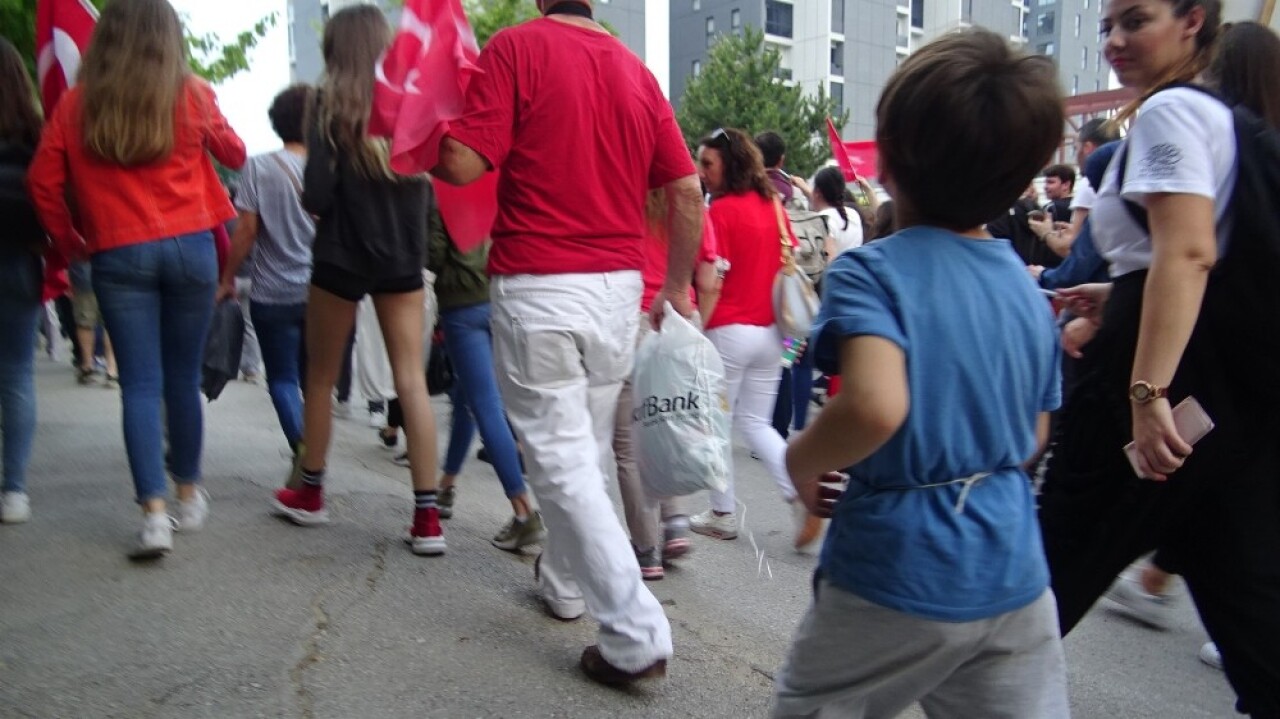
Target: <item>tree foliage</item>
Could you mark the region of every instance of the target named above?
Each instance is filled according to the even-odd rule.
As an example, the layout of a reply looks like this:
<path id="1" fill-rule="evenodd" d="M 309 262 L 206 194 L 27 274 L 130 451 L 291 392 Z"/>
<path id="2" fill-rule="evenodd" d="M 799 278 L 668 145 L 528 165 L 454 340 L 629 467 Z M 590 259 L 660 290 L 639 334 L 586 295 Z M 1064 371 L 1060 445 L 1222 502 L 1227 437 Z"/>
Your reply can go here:
<path id="1" fill-rule="evenodd" d="M 799 86 L 780 80 L 780 51 L 765 44 L 763 31 L 747 26 L 743 33 L 723 35 L 709 51 L 708 58 L 699 75 L 690 79 L 680 103 L 677 120 L 691 149 L 695 148 L 700 139 L 718 127 L 735 127 L 754 134 L 768 130 L 776 131 L 786 143 L 786 170 L 804 176 L 811 175 L 831 158 L 826 131 L 825 118 L 831 116 L 839 128 L 848 121 L 848 111 L 838 108 L 822 87 L 816 96 L 806 95 Z"/>
<path id="2" fill-rule="evenodd" d="M 214 84 L 219 83 L 239 73 L 250 69 L 249 53 L 277 22 L 277 14 L 271 13 L 257 21 L 250 29 L 240 32 L 231 43 L 226 43 L 217 35 L 209 33 L 197 36 L 191 33 L 184 17 L 184 29 L 190 67 L 194 73 Z"/>
<path id="3" fill-rule="evenodd" d="M 534 0 L 465 0 L 464 8 L 479 45 L 483 47 L 493 35 L 503 28 L 513 26 L 540 16 Z"/>
<path id="4" fill-rule="evenodd" d="M 479 46 L 483 48 L 492 36 L 502 29 L 516 25 L 541 16 L 533 0 L 464 0 L 464 10 L 475 35 Z M 616 37 L 618 33 L 616 29 L 605 21 L 597 20 L 606 30 Z"/>
<path id="5" fill-rule="evenodd" d="M 272 13 L 259 20 L 249 29 L 238 34 L 231 43 L 214 34 L 194 35 L 186 26 L 184 17 L 184 31 L 192 70 L 198 75 L 216 84 L 250 68 L 249 53 L 276 23 L 276 15 Z M 35 20 L 36 0 L 0 0 L 0 34 L 14 43 L 26 62 L 32 77 L 36 76 Z M 89 0 L 99 10 L 108 0 Z"/>

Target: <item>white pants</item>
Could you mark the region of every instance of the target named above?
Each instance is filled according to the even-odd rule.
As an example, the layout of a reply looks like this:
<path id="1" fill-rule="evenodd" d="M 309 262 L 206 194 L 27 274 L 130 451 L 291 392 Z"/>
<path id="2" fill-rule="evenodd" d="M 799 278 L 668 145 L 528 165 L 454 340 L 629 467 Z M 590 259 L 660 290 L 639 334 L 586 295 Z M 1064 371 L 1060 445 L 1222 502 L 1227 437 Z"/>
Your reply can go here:
<path id="1" fill-rule="evenodd" d="M 354 367 L 358 391 L 369 402 L 383 402 L 396 397 L 393 375 L 373 301 L 370 296 L 365 296 L 358 302 L 356 317 L 356 337 Z"/>
<path id="2" fill-rule="evenodd" d="M 708 330 L 707 335 L 721 356 L 726 374 L 728 399 L 733 426 L 743 437 L 751 451 L 759 457 L 777 484 L 784 500 L 790 501 L 797 496 L 785 466 L 786 442 L 770 424 L 779 384 L 778 379 L 781 368 L 782 338 L 776 326 L 728 325 Z M 733 472 L 726 492 L 711 492 L 711 507 L 718 512 L 734 512 L 736 504 Z"/>
<path id="3" fill-rule="evenodd" d="M 380 325 L 372 297 L 366 294 L 358 303 L 356 318 L 356 341 L 354 367 L 358 389 L 367 402 L 385 402 L 396 398 L 394 378 Z M 423 337 L 424 361 L 428 358 L 437 316 L 437 305 L 434 289 L 435 274 L 424 269 L 424 333 Z"/>
<path id="4" fill-rule="evenodd" d="M 642 282 L 639 272 L 627 271 L 601 274 L 525 275 L 494 277 L 491 284 L 494 354 L 500 386 L 512 426 L 523 444 L 528 483 L 538 500 L 548 532 L 541 564 L 543 596 L 560 606 L 582 604 L 600 624 L 598 643 L 605 660 L 621 670 L 636 671 L 672 654 L 671 628 L 658 601 L 642 583 L 637 560 L 607 493 L 605 465 L 613 433 L 619 390 L 632 371 Z"/>

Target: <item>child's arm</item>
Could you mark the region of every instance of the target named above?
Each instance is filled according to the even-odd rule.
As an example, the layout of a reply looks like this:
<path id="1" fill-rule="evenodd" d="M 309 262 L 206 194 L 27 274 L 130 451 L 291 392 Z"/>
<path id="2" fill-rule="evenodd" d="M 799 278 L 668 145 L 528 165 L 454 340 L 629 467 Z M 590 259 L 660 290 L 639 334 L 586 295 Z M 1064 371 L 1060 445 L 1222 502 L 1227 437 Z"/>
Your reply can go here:
<path id="1" fill-rule="evenodd" d="M 1024 463 L 1023 467 L 1026 471 L 1031 472 L 1039 462 L 1048 444 L 1050 428 L 1050 412 L 1040 412 L 1037 417 L 1035 433 L 1036 433 L 1036 448 L 1031 457 Z"/>
<path id="2" fill-rule="evenodd" d="M 896 344 L 878 336 L 864 335 L 844 339 L 840 346 L 841 392 L 832 398 L 810 426 L 792 441 L 786 453 L 787 468 L 793 483 L 811 511 L 816 511 L 819 479 L 826 473 L 843 469 L 861 462 L 891 438 L 905 422 L 910 404 L 904 351 Z"/>

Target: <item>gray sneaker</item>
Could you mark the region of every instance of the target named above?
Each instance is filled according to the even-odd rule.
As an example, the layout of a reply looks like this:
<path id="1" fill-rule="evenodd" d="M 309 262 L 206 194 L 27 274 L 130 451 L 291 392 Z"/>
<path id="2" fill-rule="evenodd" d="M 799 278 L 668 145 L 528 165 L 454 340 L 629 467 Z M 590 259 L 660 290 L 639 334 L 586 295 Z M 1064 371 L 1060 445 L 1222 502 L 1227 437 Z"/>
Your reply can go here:
<path id="1" fill-rule="evenodd" d="M 523 521 L 513 517 L 491 541 L 494 546 L 507 551 L 518 551 L 527 546 L 540 543 L 544 539 L 546 534 L 540 513 L 535 511 L 528 518 Z"/>
<path id="2" fill-rule="evenodd" d="M 437 495 L 437 506 L 439 510 L 439 515 L 441 519 L 448 519 L 452 517 L 454 504 L 456 499 L 456 487 L 454 486 L 440 488 Z"/>
<path id="3" fill-rule="evenodd" d="M 657 547 L 652 547 L 647 549 L 635 549 L 637 560 L 639 565 L 641 578 L 646 581 L 655 581 L 664 579 L 665 572 L 661 554 Z"/>

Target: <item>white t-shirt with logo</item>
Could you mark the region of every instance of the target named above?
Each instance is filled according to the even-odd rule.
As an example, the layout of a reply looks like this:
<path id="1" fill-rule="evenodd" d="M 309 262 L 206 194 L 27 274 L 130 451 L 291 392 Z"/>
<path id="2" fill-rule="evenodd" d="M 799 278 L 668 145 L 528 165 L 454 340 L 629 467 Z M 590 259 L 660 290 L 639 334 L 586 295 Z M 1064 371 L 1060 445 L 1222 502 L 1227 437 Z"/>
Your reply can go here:
<path id="1" fill-rule="evenodd" d="M 1152 253 L 1150 236 L 1131 218 L 1123 199 L 1145 206 L 1147 193 L 1179 193 L 1203 196 L 1214 200 L 1217 243 L 1221 256 L 1229 228 L 1225 214 L 1237 173 L 1237 151 L 1232 113 L 1224 104 L 1205 94 L 1189 88 L 1175 88 L 1158 93 L 1144 104 L 1131 132 L 1106 171 L 1091 214 L 1093 238 L 1098 251 L 1110 264 L 1111 277 L 1116 277 L 1150 267 Z M 1122 152 L 1128 152 L 1126 175 L 1122 183 L 1118 176 L 1119 158 Z"/>
<path id="2" fill-rule="evenodd" d="M 832 207 L 828 207 L 818 212 L 826 218 L 829 232 L 833 239 L 837 256 L 848 250 L 861 246 L 863 242 L 862 224 L 857 212 L 851 209 L 845 209 L 848 220 L 848 226 L 844 228 L 844 221 L 840 216 L 838 210 Z"/>

